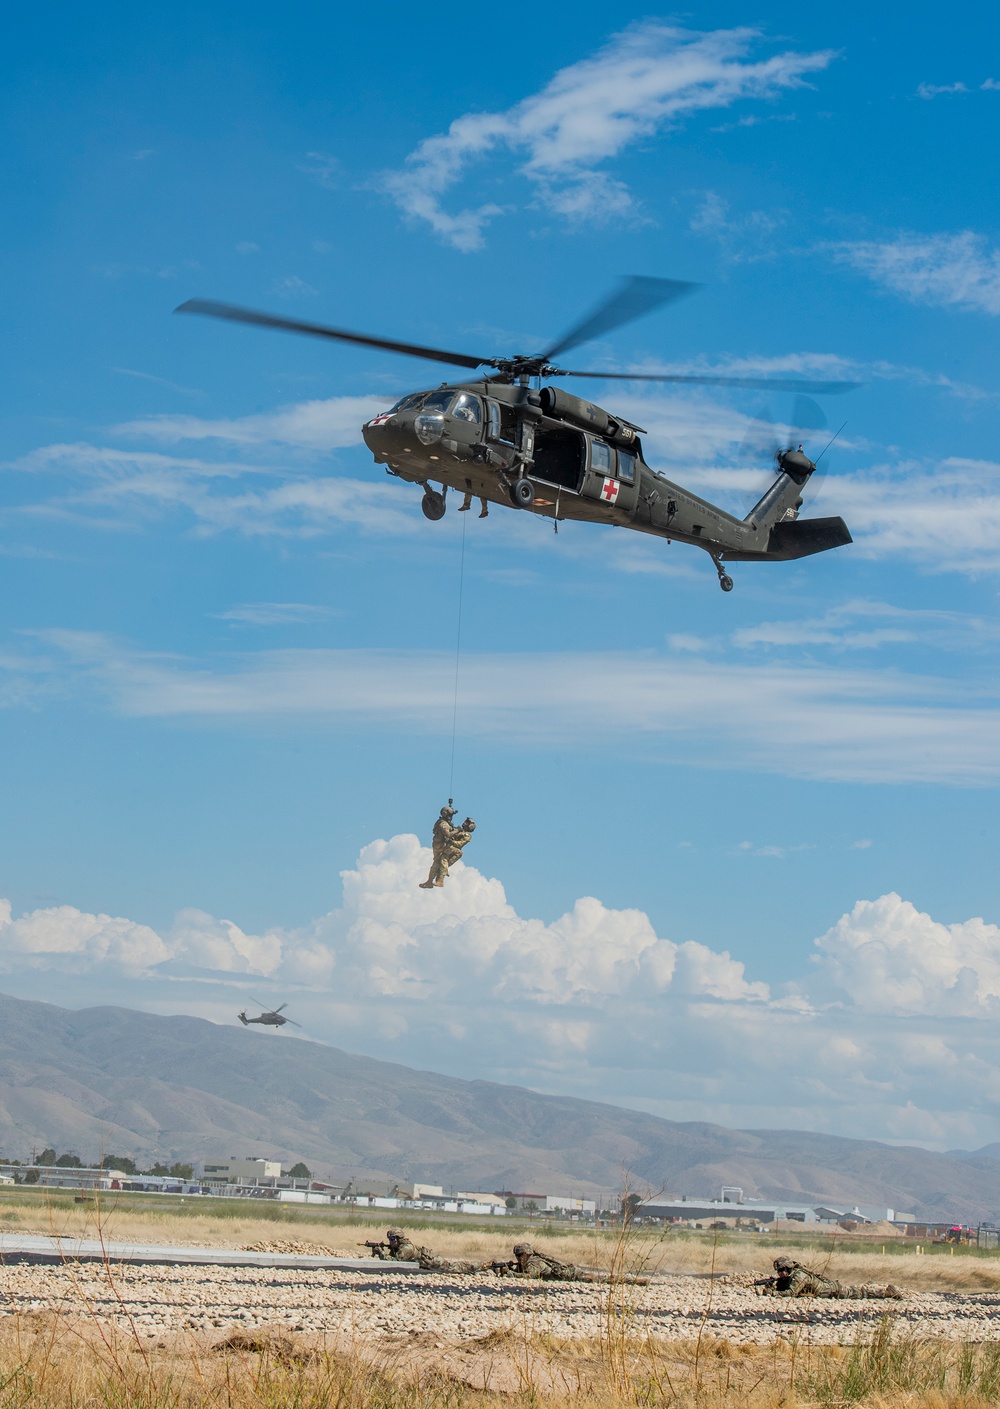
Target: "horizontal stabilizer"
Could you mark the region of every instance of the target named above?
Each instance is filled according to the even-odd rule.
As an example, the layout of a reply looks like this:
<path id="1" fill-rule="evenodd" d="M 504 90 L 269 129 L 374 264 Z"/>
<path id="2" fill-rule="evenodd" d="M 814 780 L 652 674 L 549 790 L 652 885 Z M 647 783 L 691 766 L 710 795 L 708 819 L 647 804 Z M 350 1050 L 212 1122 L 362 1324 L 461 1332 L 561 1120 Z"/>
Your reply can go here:
<path id="1" fill-rule="evenodd" d="M 771 529 L 766 553 L 727 551 L 723 554 L 726 561 L 785 561 L 803 557 L 850 544 L 853 540 L 844 520 L 838 516 L 814 519 L 800 519 L 777 522 Z"/>

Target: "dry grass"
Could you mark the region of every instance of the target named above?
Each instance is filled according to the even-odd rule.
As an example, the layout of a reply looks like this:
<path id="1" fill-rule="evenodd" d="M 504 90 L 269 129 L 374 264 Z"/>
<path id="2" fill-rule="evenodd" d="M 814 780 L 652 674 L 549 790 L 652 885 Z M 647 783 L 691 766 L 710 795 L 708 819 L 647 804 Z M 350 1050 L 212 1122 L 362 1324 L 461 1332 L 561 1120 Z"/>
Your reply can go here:
<path id="1" fill-rule="evenodd" d="M 848 1346 L 816 1348 L 803 1341 L 783 1340 L 766 1347 L 738 1346 L 701 1336 L 683 1343 L 628 1342 L 626 1359 L 609 1366 L 605 1344 L 560 1343 L 537 1336 L 519 1341 L 516 1330 L 464 1349 L 465 1363 L 455 1353 L 430 1361 L 369 1347 L 328 1345 L 281 1333 L 208 1341 L 177 1337 L 148 1348 L 135 1338 L 94 1323 L 74 1323 L 46 1314 L 9 1319 L 0 1337 L 0 1406 L 4 1409 L 465 1409 L 498 1409 L 514 1400 L 550 1409 L 623 1409 L 627 1406 L 676 1409 L 786 1409 L 798 1405 L 836 1409 L 856 1405 L 882 1409 L 967 1409 L 1000 1403 L 1000 1346 L 915 1341 L 899 1333 L 889 1318 L 881 1320 Z"/>

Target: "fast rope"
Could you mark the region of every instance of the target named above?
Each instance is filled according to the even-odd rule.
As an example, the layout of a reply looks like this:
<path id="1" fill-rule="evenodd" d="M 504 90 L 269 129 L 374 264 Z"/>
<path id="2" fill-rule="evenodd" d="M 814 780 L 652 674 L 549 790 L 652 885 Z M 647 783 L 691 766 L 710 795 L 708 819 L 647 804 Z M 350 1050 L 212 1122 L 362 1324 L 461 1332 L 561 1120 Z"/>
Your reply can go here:
<path id="1" fill-rule="evenodd" d="M 453 712 L 453 721 L 449 786 L 449 807 L 452 803 L 454 790 L 454 779 L 456 748 L 461 639 L 466 537 L 466 528 L 467 518 L 463 516 L 460 563 L 455 662 Z"/>

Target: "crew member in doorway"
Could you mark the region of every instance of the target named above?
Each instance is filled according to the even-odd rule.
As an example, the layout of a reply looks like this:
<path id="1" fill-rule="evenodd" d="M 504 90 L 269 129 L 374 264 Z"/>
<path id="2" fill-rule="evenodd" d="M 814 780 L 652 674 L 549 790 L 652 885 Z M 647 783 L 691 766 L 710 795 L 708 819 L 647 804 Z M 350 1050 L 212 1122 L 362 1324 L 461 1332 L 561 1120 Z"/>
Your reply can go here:
<path id="1" fill-rule="evenodd" d="M 467 489 L 465 492 L 463 502 L 459 507 L 460 513 L 471 509 L 473 496 L 472 491 Z M 481 507 L 479 518 L 482 519 L 488 516 L 488 500 L 484 497 L 479 495 Z"/>

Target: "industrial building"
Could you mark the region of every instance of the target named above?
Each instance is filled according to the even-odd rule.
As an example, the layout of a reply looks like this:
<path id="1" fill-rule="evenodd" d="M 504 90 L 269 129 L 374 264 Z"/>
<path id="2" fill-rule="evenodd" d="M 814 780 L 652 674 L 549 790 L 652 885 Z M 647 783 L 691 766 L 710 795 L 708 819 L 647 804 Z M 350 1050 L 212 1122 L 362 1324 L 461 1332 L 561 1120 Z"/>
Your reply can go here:
<path id="1" fill-rule="evenodd" d="M 635 1218 L 668 1222 L 769 1224 L 782 1221 L 799 1222 L 805 1224 L 836 1224 L 849 1221 L 860 1223 L 910 1223 L 913 1215 L 883 1206 L 851 1205 L 842 1202 L 800 1203 L 776 1199 L 745 1198 L 741 1188 L 728 1187 L 723 1189 L 721 1198 L 682 1196 L 678 1198 L 660 1195 L 640 1203 L 635 1210 Z"/>

